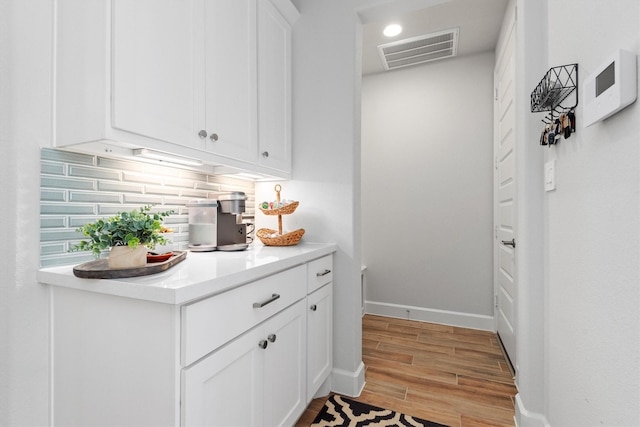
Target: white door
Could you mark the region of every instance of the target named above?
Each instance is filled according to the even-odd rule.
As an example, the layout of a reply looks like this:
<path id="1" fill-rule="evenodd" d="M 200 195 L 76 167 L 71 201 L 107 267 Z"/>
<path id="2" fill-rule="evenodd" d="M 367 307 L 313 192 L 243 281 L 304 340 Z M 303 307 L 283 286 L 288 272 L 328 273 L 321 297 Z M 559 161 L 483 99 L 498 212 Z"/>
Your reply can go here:
<path id="1" fill-rule="evenodd" d="M 512 363 L 516 362 L 516 310 L 517 286 L 515 270 L 516 244 L 516 212 L 515 135 L 516 118 L 515 113 L 515 23 L 511 27 L 509 34 L 498 56 L 495 72 L 495 127 L 494 138 L 495 172 L 494 176 L 495 186 L 494 206 L 495 218 L 495 272 L 494 276 L 496 296 L 495 300 L 496 310 L 497 332 Z"/>

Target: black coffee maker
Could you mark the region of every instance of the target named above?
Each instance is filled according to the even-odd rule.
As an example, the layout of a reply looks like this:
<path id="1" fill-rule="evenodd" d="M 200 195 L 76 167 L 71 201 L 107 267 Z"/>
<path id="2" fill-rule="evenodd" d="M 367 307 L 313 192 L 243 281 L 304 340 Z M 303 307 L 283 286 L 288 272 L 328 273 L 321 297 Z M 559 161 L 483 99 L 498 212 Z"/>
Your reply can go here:
<path id="1" fill-rule="evenodd" d="M 234 251 L 243 250 L 248 247 L 247 240 L 247 225 L 242 223 L 242 215 L 246 209 L 245 204 L 248 196 L 243 192 L 230 192 L 226 193 L 216 193 L 214 197 L 218 201 L 217 230 L 217 250 L 224 251 Z"/>

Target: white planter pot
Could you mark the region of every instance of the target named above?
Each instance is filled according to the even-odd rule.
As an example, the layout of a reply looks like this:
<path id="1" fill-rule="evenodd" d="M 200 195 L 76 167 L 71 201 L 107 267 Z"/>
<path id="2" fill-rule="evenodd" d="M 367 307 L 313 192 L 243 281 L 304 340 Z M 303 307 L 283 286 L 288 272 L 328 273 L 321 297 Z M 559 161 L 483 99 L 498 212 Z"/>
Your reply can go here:
<path id="1" fill-rule="evenodd" d="M 159 233 L 167 240 L 166 244 L 162 245 L 159 244 L 155 246 L 155 247 L 152 251 L 156 253 L 161 254 L 169 252 L 173 252 L 174 248 L 173 241 L 174 237 L 174 233 L 170 232 L 166 233 Z"/>
<path id="2" fill-rule="evenodd" d="M 119 269 L 140 267 L 145 266 L 147 262 L 146 258 L 147 250 L 146 246 L 140 245 L 133 249 L 128 246 L 115 246 L 111 248 L 108 258 L 108 266 L 112 269 Z"/>

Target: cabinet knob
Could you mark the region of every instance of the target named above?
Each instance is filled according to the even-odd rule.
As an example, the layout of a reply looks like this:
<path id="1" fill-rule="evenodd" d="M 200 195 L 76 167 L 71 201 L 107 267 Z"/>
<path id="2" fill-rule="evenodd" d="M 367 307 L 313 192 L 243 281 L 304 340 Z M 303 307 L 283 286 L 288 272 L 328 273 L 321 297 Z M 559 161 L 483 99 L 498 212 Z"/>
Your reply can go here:
<path id="1" fill-rule="evenodd" d="M 207 132 L 204 130 L 200 130 L 198 134 L 198 136 L 202 139 L 206 138 L 207 136 Z"/>
<path id="2" fill-rule="evenodd" d="M 269 153 L 268 151 L 264 151 L 263 153 L 262 151 L 262 156 L 266 158 L 269 157 Z"/>
<path id="3" fill-rule="evenodd" d="M 210 136 L 211 141 L 215 142 L 218 141 L 218 135 L 216 133 L 212 133 Z"/>
<path id="4" fill-rule="evenodd" d="M 268 336 L 268 341 L 271 341 L 269 342 L 274 343 L 276 340 L 276 336 L 275 334 L 271 334 L 269 335 Z"/>
<path id="5" fill-rule="evenodd" d="M 312 311 L 316 311 L 317 310 L 317 306 L 318 305 L 314 304 L 310 306 L 310 310 Z"/>
<path id="6" fill-rule="evenodd" d="M 268 342 L 265 340 L 261 340 L 258 345 L 262 349 L 266 349 L 268 345 Z"/>

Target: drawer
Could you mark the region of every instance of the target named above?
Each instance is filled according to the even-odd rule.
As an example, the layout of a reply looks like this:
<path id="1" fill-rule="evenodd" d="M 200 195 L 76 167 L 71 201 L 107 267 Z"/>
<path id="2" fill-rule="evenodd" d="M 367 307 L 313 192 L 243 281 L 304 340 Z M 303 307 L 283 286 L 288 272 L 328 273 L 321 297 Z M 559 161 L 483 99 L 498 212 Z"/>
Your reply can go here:
<path id="1" fill-rule="evenodd" d="M 333 258 L 331 254 L 308 263 L 307 274 L 307 287 L 308 285 L 307 293 L 311 293 L 324 285 L 333 281 Z"/>
<path id="2" fill-rule="evenodd" d="M 306 266 L 302 265 L 247 284 L 221 294 L 182 307 L 181 338 L 181 366 L 187 366 L 285 308 L 304 297 L 306 293 Z"/>

